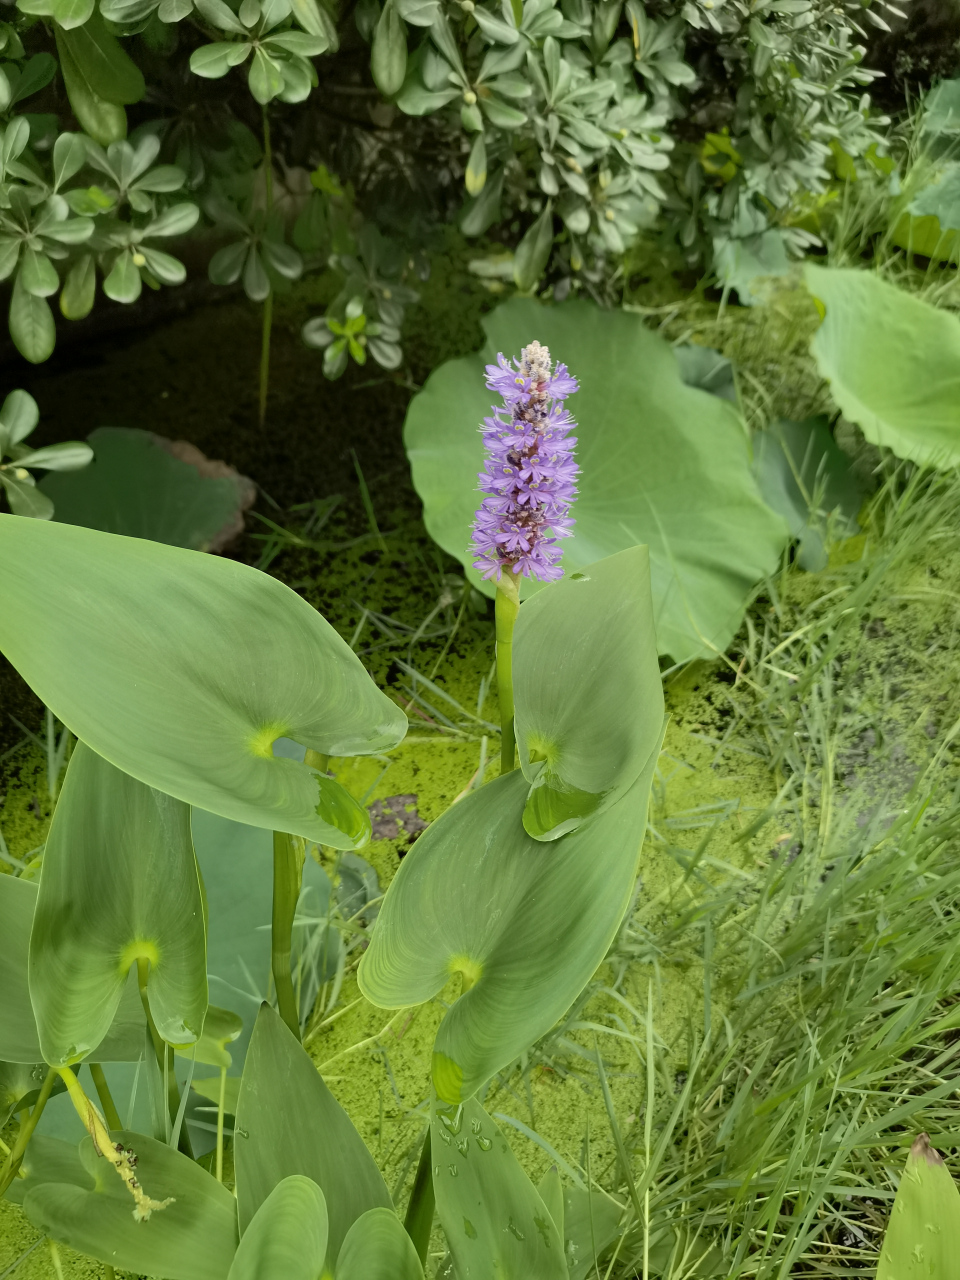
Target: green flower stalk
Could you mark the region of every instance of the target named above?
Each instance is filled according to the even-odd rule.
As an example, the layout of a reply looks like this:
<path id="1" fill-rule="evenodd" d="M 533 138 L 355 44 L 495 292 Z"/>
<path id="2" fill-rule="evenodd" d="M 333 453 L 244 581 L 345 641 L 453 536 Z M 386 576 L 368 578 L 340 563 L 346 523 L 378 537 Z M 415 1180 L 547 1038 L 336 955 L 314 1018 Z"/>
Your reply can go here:
<path id="1" fill-rule="evenodd" d="M 486 367 L 486 386 L 502 395 L 505 404 L 495 407 L 481 428 L 488 455 L 479 479 L 484 497 L 475 519 L 472 548 L 476 555 L 474 565 L 485 578 L 497 581 L 496 612 L 497 669 L 501 722 L 501 774 L 514 769 L 515 739 L 513 724 L 512 634 L 519 607 L 519 580 L 526 575 L 548 582 L 561 578 L 559 538 L 569 536 L 574 522 L 568 511 L 577 492 L 575 481 L 579 471 L 572 453 L 577 439 L 568 433 L 574 422 L 562 402 L 579 388 L 562 363 L 553 371 L 549 350 L 536 341 L 524 348 L 515 367 L 500 353 L 497 364 Z"/>

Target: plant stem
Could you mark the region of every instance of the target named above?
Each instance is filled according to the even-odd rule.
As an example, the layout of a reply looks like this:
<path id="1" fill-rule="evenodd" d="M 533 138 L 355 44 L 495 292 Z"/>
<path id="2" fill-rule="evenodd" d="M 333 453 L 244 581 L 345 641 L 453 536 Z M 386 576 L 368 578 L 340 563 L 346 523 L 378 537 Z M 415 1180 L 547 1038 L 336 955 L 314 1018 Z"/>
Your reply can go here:
<path id="1" fill-rule="evenodd" d="M 300 1033 L 299 1011 L 292 980 L 292 930 L 301 888 L 305 849 L 301 838 L 281 832 L 274 832 L 273 841 L 274 849 L 272 927 L 272 971 L 280 1016 L 299 1041 Z"/>
<path id="2" fill-rule="evenodd" d="M 120 1130 L 124 1127 L 121 1121 L 115 1105 L 101 1063 L 89 1063 L 90 1071 L 108 1127 L 113 1130 Z"/>
<path id="3" fill-rule="evenodd" d="M 223 1137 L 224 1125 L 225 1091 L 227 1072 L 226 1067 L 221 1067 L 220 1092 L 218 1105 L 216 1151 L 216 1177 L 219 1183 L 223 1181 Z"/>
<path id="4" fill-rule="evenodd" d="M 435 1196 L 431 1164 L 431 1132 L 428 1125 L 423 1144 L 413 1187 L 405 1216 L 404 1226 L 413 1243 L 421 1262 L 425 1267 L 432 1229 L 435 1205 Z"/>
<path id="5" fill-rule="evenodd" d="M 137 960 L 138 987 L 161 1078 L 167 1077 L 167 1103 L 170 1120 L 174 1121 L 179 1112 L 180 1098 L 176 1077 L 173 1051 L 161 1038 L 152 1017 L 149 1004 L 147 989 L 149 970 L 149 961 L 142 957 Z M 181 1129 L 178 1140 L 178 1147 L 180 1151 L 193 1159 L 192 1145 L 185 1124 Z"/>
<path id="6" fill-rule="evenodd" d="M 64 1280 L 62 1266 L 58 1247 L 54 1239 L 48 1238 L 48 1246 L 57 1280 Z"/>
<path id="7" fill-rule="evenodd" d="M 16 1141 L 0 1173 L 0 1199 L 4 1195 L 19 1171 L 26 1148 L 46 1105 L 57 1077 L 57 1073 L 53 1068 L 49 1068 L 40 1090 L 37 1100 L 28 1117 L 22 1119 Z"/>
<path id="8" fill-rule="evenodd" d="M 519 577 L 505 567 L 497 587 L 495 607 L 497 677 L 501 730 L 501 776 L 515 768 L 515 742 L 512 655 L 513 631 L 519 607 Z"/>
<path id="9" fill-rule="evenodd" d="M 273 287 L 265 299 L 262 322 L 262 333 L 259 394 L 259 424 L 262 430 L 265 424 L 267 401 L 269 389 L 269 371 L 273 305 Z M 269 221 L 273 206 L 273 181 L 271 136 L 268 110 L 265 105 L 262 110 L 264 163 L 265 169 L 265 191 L 266 219 Z"/>
<path id="10" fill-rule="evenodd" d="M 315 769 L 322 773 L 326 774 L 329 769 L 330 756 L 308 748 L 305 753 L 305 764 L 310 767 Z"/>
<path id="11" fill-rule="evenodd" d="M 264 302 L 262 325 L 262 335 L 259 392 L 259 424 L 262 429 L 265 424 L 269 382 L 270 347 L 271 339 L 273 300 L 273 295 L 271 290 Z"/>

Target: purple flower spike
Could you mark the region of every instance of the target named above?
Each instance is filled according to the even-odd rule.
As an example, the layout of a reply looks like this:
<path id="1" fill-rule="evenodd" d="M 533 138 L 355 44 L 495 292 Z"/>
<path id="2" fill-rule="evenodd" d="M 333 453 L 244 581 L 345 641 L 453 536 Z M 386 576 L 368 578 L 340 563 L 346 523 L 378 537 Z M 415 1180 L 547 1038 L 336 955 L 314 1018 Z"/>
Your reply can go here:
<path id="1" fill-rule="evenodd" d="M 570 536 L 573 523 L 568 511 L 577 491 L 575 483 L 579 470 L 572 453 L 577 439 L 567 433 L 576 424 L 561 402 L 579 388 L 577 382 L 560 363 L 552 373 L 549 349 L 535 341 L 523 349 L 515 367 L 500 353 L 497 365 L 486 366 L 486 386 L 503 397 L 504 406 L 495 406 L 481 428 L 488 454 L 478 488 L 485 495 L 476 516 L 473 537 L 474 565 L 484 578 L 500 580 L 503 570 L 549 582 L 561 577 L 559 538 Z"/>

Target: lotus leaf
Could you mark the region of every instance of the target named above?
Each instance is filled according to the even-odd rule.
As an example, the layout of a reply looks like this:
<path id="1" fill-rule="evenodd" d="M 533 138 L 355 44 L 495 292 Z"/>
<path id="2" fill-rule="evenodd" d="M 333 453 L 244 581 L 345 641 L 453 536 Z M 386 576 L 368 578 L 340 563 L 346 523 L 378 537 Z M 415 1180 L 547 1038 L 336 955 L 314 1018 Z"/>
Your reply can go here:
<path id="1" fill-rule="evenodd" d="M 787 533 L 781 521 L 762 501 L 751 473 L 749 443 L 738 410 L 721 398 L 684 384 L 669 344 L 630 313 L 601 310 L 582 300 L 545 308 L 533 300 L 516 298 L 483 319 L 488 342 L 481 352 L 446 364 L 434 372 L 411 403 L 405 425 L 405 441 L 428 530 L 437 542 L 465 565 L 469 580 L 491 596 L 495 588 L 472 569 L 469 545 L 483 451 L 479 427 L 494 398 L 484 385 L 484 366 L 502 352 L 515 357 L 534 338 L 549 346 L 554 359 L 567 363 L 582 389 L 567 403 L 577 422 L 580 493 L 572 511 L 577 521 L 571 538 L 565 540 L 563 565 L 569 574 L 627 547 L 646 543 L 650 548 L 653 600 L 659 651 L 681 661 L 714 654 L 733 638 L 752 586 L 775 567 Z M 539 583 L 524 580 L 524 595 L 537 591 Z"/>
<path id="2" fill-rule="evenodd" d="M 829 381 L 833 397 L 845 416 L 859 426 L 867 440 L 921 465 L 951 467 L 960 463 L 960 321 L 953 314 L 936 308 L 865 270 L 806 266 L 805 273 L 808 288 L 824 309 L 825 315 L 811 346 L 821 375 Z"/>

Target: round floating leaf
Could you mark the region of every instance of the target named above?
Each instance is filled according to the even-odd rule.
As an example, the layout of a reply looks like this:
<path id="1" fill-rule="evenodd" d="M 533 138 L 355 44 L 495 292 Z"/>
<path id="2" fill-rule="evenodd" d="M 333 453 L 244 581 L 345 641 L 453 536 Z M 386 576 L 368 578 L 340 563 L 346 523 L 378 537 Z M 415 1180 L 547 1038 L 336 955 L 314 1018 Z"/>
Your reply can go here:
<path id="1" fill-rule="evenodd" d="M 12 1063 L 37 1064 L 43 1056 L 28 985 L 29 944 L 39 886 L 32 882 L 2 873 L 0 877 L 0 1044 L 0 1060 Z M 89 1058 L 95 1062 L 137 1061 L 144 1052 L 145 1022 L 136 983 L 128 984 L 124 988 L 116 1014 L 108 1033 Z"/>
<path id="2" fill-rule="evenodd" d="M 960 1250 L 960 1193 L 941 1156 L 931 1147 L 926 1134 L 920 1134 L 912 1145 L 891 1211 L 889 1223 L 883 1239 L 876 1280 L 928 1280 L 932 1277 L 951 1277 L 957 1273 L 957 1257 Z"/>
<path id="3" fill-rule="evenodd" d="M 576 828 L 592 814 L 611 806 L 629 789 L 657 747 L 662 735 L 664 706 L 654 630 L 647 547 L 634 547 L 605 559 L 541 591 L 520 607 L 514 634 L 515 727 L 521 766 L 532 786 L 522 820 L 526 831 L 536 839 L 555 839 Z"/>
<path id="4" fill-rule="evenodd" d="M 374 1161 L 343 1109 L 336 1102 L 308 1055 L 271 1007 L 263 1005 L 250 1043 L 237 1104 L 235 1158 L 239 1219 L 244 1232 L 267 1197 L 282 1180 L 297 1173 L 313 1180 L 324 1193 L 328 1216 L 327 1266 L 331 1269 L 350 1227 L 370 1208 L 393 1208 L 388 1190 Z"/>
<path id="5" fill-rule="evenodd" d="M 82 1058 L 102 1040 L 115 1015 L 130 970 L 140 957 L 149 961 L 148 998 L 153 1019 L 164 1041 L 182 1045 L 199 1039 L 207 1006 L 206 953 L 202 891 L 190 834 L 189 806 L 122 773 L 79 741 L 74 749 L 47 839 L 30 945 L 29 984 L 45 1061 L 60 1066 Z"/>
<path id="6" fill-rule="evenodd" d="M 134 1201 L 113 1166 L 96 1154 L 88 1136 L 81 1142 L 81 1157 L 87 1173 L 86 1183 L 44 1182 L 28 1191 L 22 1204 L 27 1218 L 54 1240 L 123 1270 L 173 1280 L 226 1280 L 238 1241 L 236 1203 L 230 1192 L 198 1164 L 167 1145 L 137 1133 L 118 1131 L 114 1137 L 138 1156 L 137 1177 L 146 1195 L 158 1201 L 171 1199 L 166 1208 L 154 1211 L 145 1222 L 134 1218 Z"/>
<path id="7" fill-rule="evenodd" d="M 337 782 L 297 761 L 273 756 L 272 744 L 284 735 L 327 755 L 356 755 L 386 750 L 401 740 L 407 721 L 401 710 L 376 688 L 352 650 L 316 611 L 277 579 L 227 559 L 72 526 L 0 515 L 0 595 L 19 604 L 0 613 L 0 649 L 62 722 L 99 754 L 143 782 L 185 802 L 251 825 L 286 831 L 339 848 L 354 848 L 366 842 L 370 828 L 368 815 Z"/>
<path id="8" fill-rule="evenodd" d="M 338 1257 L 336 1269 L 336 1280 L 423 1280 L 423 1269 L 412 1240 L 392 1209 L 374 1208 L 361 1215 L 348 1231 Z"/>
<path id="9" fill-rule="evenodd" d="M 568 1280 L 562 1237 L 547 1206 L 518 1162 L 497 1125 L 474 1098 L 455 1108 L 438 1104 L 433 1107 L 431 1135 L 437 1208 L 458 1276 L 521 1277 L 525 1280 Z"/>
<path id="10" fill-rule="evenodd" d="M 326 1253 L 328 1229 L 326 1206 L 322 1191 L 310 1178 L 294 1175 L 281 1180 L 254 1215 L 243 1235 L 229 1272 L 229 1280 L 318 1280 Z"/>
<path id="11" fill-rule="evenodd" d="M 867 440 L 919 464 L 950 467 L 960 464 L 960 320 L 864 270 L 805 267 L 807 288 L 825 309 L 825 317 L 814 337 L 811 348 L 822 376 L 829 381 L 831 393 L 845 416 L 859 426 Z"/>
<path id="12" fill-rule="evenodd" d="M 521 824 L 529 784 L 517 769 L 463 798 L 428 828 L 405 858 L 388 891 L 357 974 L 362 992 L 375 1004 L 388 1008 L 419 1004 L 436 996 L 454 973 L 461 973 L 469 987 L 447 1014 L 436 1037 L 433 1071 L 434 1085 L 442 1100 L 453 1103 L 466 1099 L 553 1025 L 582 991 L 605 956 L 626 911 L 634 887 L 652 777 L 658 753 L 655 749 L 645 770 L 621 801 L 557 842 L 545 844 L 529 837 Z"/>
<path id="13" fill-rule="evenodd" d="M 91 433 L 89 440 L 95 462 L 81 473 L 46 477 L 39 487 L 54 503 L 57 521 L 197 550 L 219 550 L 243 529 L 242 513 L 252 498 L 253 484 L 222 463 L 210 462 L 197 450 L 138 429 L 101 427 Z"/>
<path id="14" fill-rule="evenodd" d="M 780 519 L 762 501 L 752 475 L 745 427 L 733 405 L 684 383 L 669 345 L 633 314 L 602 310 L 581 300 L 547 308 L 530 299 L 514 299 L 483 319 L 488 341 L 482 352 L 441 366 L 411 403 L 404 430 L 415 485 L 424 502 L 426 527 L 443 548 L 461 560 L 471 581 L 490 596 L 494 589 L 472 569 L 469 546 L 483 452 L 479 426 L 494 399 L 484 385 L 484 367 L 500 352 L 515 357 L 533 338 L 540 341 L 580 379 L 581 391 L 568 402 L 577 424 L 580 495 L 575 503 L 573 536 L 564 540 L 564 566 L 568 574 L 629 546 L 646 543 L 650 550 L 653 598 L 659 650 L 681 661 L 723 650 L 739 625 L 746 599 L 755 583 L 775 568 L 787 533 Z M 525 579 L 524 593 L 536 591 L 538 584 Z"/>

